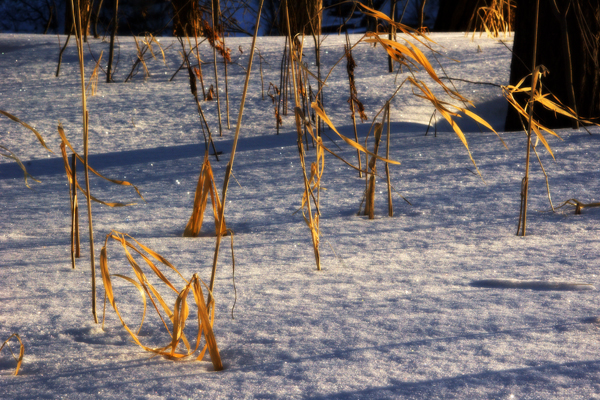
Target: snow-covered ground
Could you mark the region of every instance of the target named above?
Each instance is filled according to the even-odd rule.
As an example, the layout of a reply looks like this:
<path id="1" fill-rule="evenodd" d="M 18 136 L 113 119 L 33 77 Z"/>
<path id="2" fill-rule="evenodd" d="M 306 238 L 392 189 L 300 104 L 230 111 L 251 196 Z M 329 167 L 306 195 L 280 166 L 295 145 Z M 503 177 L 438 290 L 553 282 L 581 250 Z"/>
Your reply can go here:
<path id="1" fill-rule="evenodd" d="M 20 168 L 9 159 L 0 159 L 0 342 L 18 332 L 27 351 L 18 377 L 11 376 L 16 363 L 5 348 L 0 355 L 0 398 L 128 398 L 330 398 L 349 399 L 394 398 L 586 399 L 600 398 L 597 290 L 575 291 L 487 288 L 472 284 L 480 279 L 510 279 L 579 282 L 600 286 L 598 263 L 600 252 L 600 208 L 590 208 L 575 216 L 572 208 L 549 212 L 545 181 L 536 159 L 532 166 L 527 238 L 515 236 L 526 147 L 524 132 L 500 133 L 510 150 L 505 149 L 494 133 L 482 132 L 468 121 L 460 122 L 486 183 L 477 176 L 461 141 L 443 123 L 424 136 L 433 108 L 404 87 L 392 104 L 391 158 L 403 163 L 391 168 L 392 184 L 412 205 L 394 194 L 394 218 L 387 217 L 385 178 L 378 183 L 376 220 L 356 215 L 365 184 L 348 166 L 326 154 L 321 201 L 322 271 L 316 271 L 309 231 L 299 211 L 303 187 L 293 117 L 287 114 L 280 135 L 276 135 L 273 106 L 266 93 L 269 81 L 278 84 L 283 41 L 279 37 L 259 38 L 257 46 L 264 60 L 265 100 L 261 96 L 259 64 L 255 62 L 243 122 L 226 208 L 227 224 L 234 234 L 237 302 L 231 318 L 234 295 L 229 237 L 223 242 L 215 290 L 217 308 L 214 330 L 225 369 L 215 373 L 210 360 L 175 362 L 151 356 L 133 343 L 110 308 L 104 331 L 92 321 L 86 205 L 80 196 L 82 256 L 71 270 L 69 197 L 56 128 L 61 121 L 70 140 L 82 154 L 80 85 L 76 51 L 72 42 L 65 53 L 60 78 L 54 76 L 59 48 L 57 36 L 0 34 L 0 107 L 40 130 L 55 154 L 42 149 L 30 131 L 0 115 L 0 143 L 15 152 L 40 182 L 26 188 Z M 168 81 L 181 62 L 177 40 L 161 38 L 168 62 L 149 60 L 150 78 L 138 74 L 130 83 L 122 83 L 131 68 L 136 46 L 131 38 L 121 37 L 116 83 L 106 84 L 101 73 L 97 96 L 89 98 L 91 166 L 107 176 L 132 182 L 140 188 L 148 203 L 115 209 L 93 204 L 96 256 L 111 229 L 128 233 L 172 262 L 188 278 L 195 273 L 208 282 L 216 239 L 180 237 L 190 214 L 204 147 L 199 120 L 185 70 Z M 593 127 L 591 136 L 583 130 L 559 130 L 562 140 L 550 138 L 556 161 L 543 149 L 539 152 L 549 177 L 554 205 L 575 197 L 585 203 L 600 202 L 600 130 Z M 452 34 L 432 34 L 444 57 L 439 59 L 449 77 L 506 85 L 509 73 L 510 51 L 496 40 Z M 383 49 L 360 44 L 354 51 L 358 93 L 371 119 L 407 74 L 389 74 Z M 247 38 L 228 39 L 236 62 L 230 66 L 231 127 L 214 139 L 222 161 L 211 160 L 220 189 L 230 152 L 251 41 Z M 476 103 L 476 111 L 501 132 L 506 108 L 499 87 L 455 81 L 457 89 Z M 326 110 L 336 126 L 347 135 L 353 136 L 347 102 L 348 86 L 344 62 L 332 73 L 325 91 Z M 141 304 L 135 288 L 116 281 L 118 302 L 131 327 L 140 322 Z M 103 200 L 138 201 L 135 191 L 92 178 L 92 193 Z M 145 344 L 166 345 L 170 338 L 150 311 L 140 335 Z M 343 36 L 330 36 L 323 45 L 323 67 L 327 71 L 343 53 Z M 117 244 L 108 245 L 112 273 L 132 274 Z M 207 83 L 213 83 L 212 53 L 204 44 L 201 49 Z M 212 131 L 217 132 L 216 102 L 201 103 Z M 91 40 L 91 51 L 107 60 L 108 43 Z M 356 152 L 337 139 L 341 155 L 354 162 Z M 87 77 L 95 64 L 86 48 Z M 214 230 L 208 211 L 203 232 Z M 359 125 L 363 139 L 370 124 Z M 324 145 L 337 149 L 327 138 Z"/>

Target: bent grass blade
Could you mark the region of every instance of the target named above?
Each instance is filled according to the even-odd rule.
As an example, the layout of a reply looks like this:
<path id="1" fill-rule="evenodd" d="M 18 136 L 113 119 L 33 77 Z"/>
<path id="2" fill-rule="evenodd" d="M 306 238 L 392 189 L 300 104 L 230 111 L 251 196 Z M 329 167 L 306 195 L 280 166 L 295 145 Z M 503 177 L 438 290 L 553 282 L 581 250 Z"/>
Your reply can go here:
<path id="1" fill-rule="evenodd" d="M 3 342 L 2 346 L 0 346 L 0 353 L 5 346 L 9 349 L 14 359 L 15 358 L 17 360 L 17 364 L 15 369 L 14 376 L 17 376 L 20 369 L 24 355 L 24 353 L 25 349 L 22 341 L 20 337 L 17 333 L 14 333 L 7 339 Z M 19 342 L 20 348 L 19 356 L 16 358 L 10 347 L 9 342 L 13 337 Z"/>

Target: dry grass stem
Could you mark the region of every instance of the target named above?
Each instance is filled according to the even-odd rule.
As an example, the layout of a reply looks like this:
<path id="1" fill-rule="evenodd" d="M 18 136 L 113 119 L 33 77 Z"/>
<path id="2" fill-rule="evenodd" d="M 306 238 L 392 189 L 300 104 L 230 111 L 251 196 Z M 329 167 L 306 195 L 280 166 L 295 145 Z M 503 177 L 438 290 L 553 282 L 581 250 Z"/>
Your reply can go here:
<path id="1" fill-rule="evenodd" d="M 346 45 L 345 49 L 347 61 L 347 66 L 346 66 L 349 83 L 350 96 L 348 100 L 350 107 L 351 115 L 356 142 L 358 142 L 358 137 L 356 119 L 356 111 L 358 110 L 361 120 L 364 121 L 369 120 L 365 113 L 363 104 L 359 101 L 357 91 L 355 84 L 354 69 L 355 71 L 356 64 L 353 58 L 348 34 L 346 34 Z M 359 172 L 359 177 L 362 177 L 362 164 L 360 152 L 361 151 L 357 150 L 357 157 Z"/>
<path id="2" fill-rule="evenodd" d="M 75 29 L 79 63 L 81 88 L 82 108 L 84 156 L 83 159 L 85 177 L 87 206 L 89 227 L 90 255 L 92 286 L 92 312 L 95 323 L 98 323 L 96 304 L 96 279 L 95 262 L 91 200 L 89 181 L 88 154 L 89 154 L 88 127 L 89 117 L 87 107 L 87 101 L 85 83 L 84 58 L 82 31 L 83 32 L 81 17 L 81 10 L 76 10 L 73 0 L 71 0 L 72 17 L 75 22 Z M 63 150 L 63 157 L 66 165 L 68 166 L 68 162 L 65 156 L 66 152 Z"/>
<path id="3" fill-rule="evenodd" d="M 389 167 L 389 163 L 385 163 L 385 170 L 387 179 L 388 193 L 388 216 L 393 217 L 392 190 L 390 172 Z M 387 127 L 386 138 L 387 139 L 386 146 L 386 158 L 389 159 L 390 143 L 391 142 L 390 137 L 391 126 L 390 125 L 391 121 L 390 112 L 390 104 L 388 101 L 386 104 L 386 109 L 387 118 L 386 123 Z"/>
<path id="4" fill-rule="evenodd" d="M 374 219 L 375 201 L 375 192 L 376 176 L 377 172 L 376 167 L 377 155 L 383 128 L 383 124 L 378 123 L 375 125 L 374 142 L 374 149 L 370 160 L 368 163 L 368 172 L 366 175 L 366 187 L 364 215 L 368 215 L 370 219 Z M 385 120 L 386 116 L 384 113 L 383 119 Z"/>
<path id="5" fill-rule="evenodd" d="M 587 203 L 587 204 L 579 201 L 579 200 L 573 198 L 564 202 L 561 206 L 557 207 L 557 209 L 560 208 L 567 206 L 571 206 L 575 207 L 575 214 L 581 214 L 581 211 L 585 208 L 589 208 L 600 207 L 600 202 L 591 203 Z"/>
<path id="6" fill-rule="evenodd" d="M 160 44 L 152 34 L 146 33 L 141 46 L 137 38 L 133 36 L 136 47 L 137 52 L 137 56 L 129 74 L 125 80 L 126 83 L 133 77 L 135 72 L 141 63 L 142 67 L 143 65 L 145 76 L 144 74 L 144 78 L 150 77 L 150 73 L 145 59 L 145 54 L 149 51 L 154 59 L 157 59 L 156 55 L 154 51 L 153 44 L 157 46 L 161 53 L 162 54 L 163 62 L 166 66 L 166 59 L 163 48 Z"/>
<path id="7" fill-rule="evenodd" d="M 572 109 L 560 102 L 560 100 L 553 95 L 547 94 L 543 94 L 543 86 L 540 79 L 549 72 L 543 65 L 536 66 L 533 73 L 525 77 L 515 85 L 502 86 L 503 94 L 511 106 L 521 115 L 523 124 L 524 128 L 527 133 L 527 143 L 526 166 L 525 176 L 522 181 L 521 190 L 521 201 L 519 215 L 519 220 L 517 230 L 517 235 L 526 236 L 527 205 L 530 150 L 533 148 L 546 179 L 546 183 L 550 204 L 553 209 L 550 193 L 548 178 L 537 152 L 536 147 L 538 141 L 542 143 L 546 149 L 554 159 L 554 154 L 542 132 L 542 130 L 560 139 L 559 135 L 551 129 L 544 126 L 533 117 L 534 105 L 539 104 L 553 112 L 567 117 L 579 122 L 590 124 L 600 125 L 590 120 L 582 118 Z M 529 97 L 527 104 L 523 108 L 514 97 L 515 93 L 521 93 Z M 531 87 L 523 86 L 525 80 L 531 75 Z M 536 137 L 536 146 L 532 144 L 531 140 L 533 133 Z M 527 119 L 527 124 L 523 123 L 523 119 Z"/>
<path id="8" fill-rule="evenodd" d="M 89 92 L 92 97 L 96 95 L 97 91 L 98 82 L 99 78 L 98 75 L 101 59 L 102 61 L 103 52 L 102 50 L 98 59 L 88 82 L 88 84 L 86 88 L 86 91 L 90 91 Z"/>
<path id="9" fill-rule="evenodd" d="M 260 17 L 264 0 L 260 0 L 255 27 L 255 31 L 253 36 L 248 64 L 240 106 L 232 148 L 229 162 L 227 166 L 223 185 L 221 205 L 222 204 L 219 216 L 220 225 L 217 229 L 217 236 L 213 261 L 207 304 L 209 309 L 213 303 L 212 294 L 214 287 L 216 276 L 216 272 L 219 255 L 220 246 L 223 235 L 219 233 L 223 231 L 224 225 L 224 217 L 227 193 L 229 181 L 232 175 L 233 165 L 240 133 L 245 102 L 247 94 L 255 49 L 256 45 L 256 41 L 260 24 Z"/>
<path id="10" fill-rule="evenodd" d="M 72 267 L 74 270 L 76 266 L 75 259 L 80 257 L 80 247 L 79 224 L 79 211 L 77 191 L 76 164 L 77 157 L 73 153 L 71 159 L 72 179 L 72 183 L 68 186 L 70 187 L 71 209 L 71 251 Z"/>

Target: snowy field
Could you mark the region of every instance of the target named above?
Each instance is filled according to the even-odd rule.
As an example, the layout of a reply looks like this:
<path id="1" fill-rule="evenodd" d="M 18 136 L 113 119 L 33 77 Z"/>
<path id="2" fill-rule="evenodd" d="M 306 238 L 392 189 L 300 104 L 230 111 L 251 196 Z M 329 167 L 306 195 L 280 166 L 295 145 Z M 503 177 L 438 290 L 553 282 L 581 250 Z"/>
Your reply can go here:
<path id="1" fill-rule="evenodd" d="M 600 208 L 584 209 L 581 215 L 566 207 L 550 213 L 544 177 L 536 160 L 532 167 L 527 238 L 516 236 L 526 143 L 524 132 L 501 132 L 507 105 L 498 86 L 455 81 L 457 89 L 476 104 L 476 111 L 498 129 L 510 150 L 506 150 L 493 132 L 480 132 L 476 124 L 460 121 L 485 183 L 477 176 L 461 141 L 444 123 L 424 136 L 433 108 L 404 87 L 392 103 L 391 158 L 403 163 L 391 168 L 392 184 L 412 205 L 394 194 L 394 217 L 388 217 L 385 179 L 379 180 L 375 221 L 357 214 L 365 184 L 349 166 L 326 154 L 321 201 L 322 271 L 316 271 L 309 231 L 299 211 L 303 186 L 292 113 L 285 116 L 280 135 L 276 135 L 273 106 L 266 94 L 269 81 L 278 85 L 283 42 L 280 38 L 259 38 L 257 45 L 264 60 L 265 100 L 261 97 L 260 65 L 255 61 L 243 123 L 226 208 L 227 226 L 234 231 L 237 302 L 231 318 L 234 294 L 229 236 L 223 241 L 215 290 L 217 308 L 214 330 L 225 369 L 216 373 L 207 354 L 203 361 L 174 362 L 150 355 L 134 344 L 109 307 L 104 330 L 92 320 L 86 204 L 80 196 L 82 256 L 71 270 L 69 193 L 56 130 L 59 120 L 76 149 L 82 154 L 79 66 L 73 41 L 65 52 L 60 78 L 54 76 L 59 50 L 57 36 L 0 34 L 0 107 L 40 130 L 54 154 L 44 151 L 30 131 L 0 115 L 0 143 L 19 155 L 31 174 L 42 181 L 27 188 L 17 164 L 3 157 L 0 161 L 0 343 L 16 332 L 24 339 L 25 355 L 19 376 L 12 376 L 16 363 L 5 347 L 0 356 L 0 398 L 138 399 L 295 398 L 318 399 L 600 399 L 600 351 L 597 290 L 569 291 L 479 287 L 472 282 L 483 279 L 514 279 L 588 283 L 600 289 Z M 136 53 L 133 38 L 120 37 L 116 83 L 106 84 L 101 72 L 97 95 L 88 99 L 90 127 L 90 165 L 108 177 L 128 180 L 139 187 L 148 203 L 141 203 L 132 189 L 111 185 L 92 177 L 92 194 L 107 201 L 140 202 L 135 206 L 115 209 L 93 204 L 96 264 L 106 235 L 113 229 L 129 234 L 170 260 L 187 278 L 195 273 L 208 282 L 215 243 L 212 218 L 208 209 L 202 238 L 180 237 L 190 215 L 204 148 L 200 123 L 185 69 L 168 81 L 181 62 L 179 44 L 174 38 L 161 38 L 168 62 L 148 60 L 149 79 L 142 72 L 124 84 Z M 540 147 L 540 155 L 548 174 L 555 207 L 574 197 L 585 203 L 600 202 L 600 129 L 591 128 L 591 136 L 584 130 L 558 130 L 563 140 L 548 138 L 557 160 Z M 507 85 L 511 53 L 500 41 L 484 38 L 471 39 L 459 34 L 432 34 L 443 56 L 439 59 L 449 77 Z M 372 119 L 407 74 L 389 74 L 384 50 L 360 44 L 354 51 L 358 95 Z M 229 66 L 232 127 L 214 140 L 222 161 L 211 160 L 220 191 L 231 148 L 251 42 L 250 38 L 229 39 L 235 63 Z M 325 108 L 338 129 L 353 137 L 347 102 L 348 85 L 344 61 L 332 74 L 325 90 Z M 134 287 L 116 281 L 118 301 L 132 328 L 141 320 L 141 303 Z M 170 340 L 151 310 L 139 337 L 148 345 L 166 345 Z M 323 43 L 323 67 L 327 71 L 343 53 L 344 36 L 331 36 Z M 132 275 L 118 244 L 109 244 L 111 272 Z M 207 84 L 214 84 L 211 49 L 200 46 Z M 215 101 L 201 103 L 212 131 L 218 133 Z M 104 50 L 103 65 L 108 57 L 108 42 L 89 41 L 95 58 Z M 338 139 L 340 154 L 353 163 L 357 153 Z M 86 46 L 86 81 L 95 63 Z M 363 139 L 370 123 L 358 125 Z M 99 280 L 100 315 L 104 290 Z M 337 149 L 327 138 L 324 145 Z"/>

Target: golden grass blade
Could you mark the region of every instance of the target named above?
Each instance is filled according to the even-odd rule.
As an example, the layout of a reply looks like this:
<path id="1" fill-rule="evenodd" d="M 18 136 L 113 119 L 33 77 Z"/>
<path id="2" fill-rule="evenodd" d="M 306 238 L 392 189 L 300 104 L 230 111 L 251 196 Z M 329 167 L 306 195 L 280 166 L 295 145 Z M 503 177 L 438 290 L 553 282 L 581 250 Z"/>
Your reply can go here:
<path id="1" fill-rule="evenodd" d="M 419 65 L 423 67 L 430 76 L 433 79 L 441 86 L 449 90 L 443 82 L 439 79 L 432 66 L 424 54 L 416 47 L 409 42 L 406 43 L 411 47 L 403 45 L 392 40 L 381 38 L 376 33 L 367 33 L 368 39 L 363 40 L 368 43 L 380 43 L 388 53 L 395 61 L 408 66 L 408 65 L 403 59 L 404 57 L 408 57 L 414 60 L 413 66 L 418 67 Z"/>
<path id="2" fill-rule="evenodd" d="M 126 186 L 130 186 L 134 188 L 140 198 L 145 201 L 145 200 L 137 186 L 134 185 L 127 181 L 123 181 L 109 178 L 105 177 L 101 174 L 88 165 L 88 169 L 93 173 L 99 177 L 103 179 L 118 185 Z M 61 137 L 62 142 L 66 144 L 79 160 L 86 165 L 84 159 L 75 151 L 73 147 L 67 139 L 62 124 L 59 124 L 58 129 L 59 136 Z"/>
<path id="3" fill-rule="evenodd" d="M 480 117 L 476 114 L 464 108 L 459 109 L 468 116 L 477 122 L 483 125 L 487 128 L 494 132 L 498 137 L 506 149 L 508 150 L 508 147 L 499 134 L 489 123 L 482 118 Z"/>
<path id="4" fill-rule="evenodd" d="M 202 332 L 207 342 L 198 358 L 199 360 L 208 349 L 215 370 L 222 370 L 223 368 L 215 337 L 212 328 L 212 322 L 204 298 L 201 287 L 201 282 L 196 273 L 189 282 L 185 280 L 176 268 L 160 255 L 144 246 L 129 235 L 113 231 L 106 236 L 104 245 L 101 251 L 100 263 L 102 278 L 105 288 L 105 302 L 109 301 L 121 323 L 136 344 L 145 350 L 172 360 L 178 360 L 186 358 L 192 355 L 199 349 Z M 153 348 L 143 345 L 139 339 L 138 335 L 142 327 L 146 313 L 146 294 L 150 298 L 162 320 L 162 317 L 152 297 L 156 297 L 167 312 L 172 324 L 172 331 L 164 320 L 163 323 L 169 334 L 169 344 L 163 347 Z M 133 332 L 127 325 L 118 309 L 111 277 L 118 277 L 136 286 L 144 301 L 144 313 L 137 333 Z M 107 247 L 109 238 L 115 240 L 121 244 L 125 252 L 130 265 L 133 269 L 138 281 L 121 274 L 111 274 L 108 265 L 108 256 Z M 155 288 L 149 282 L 141 268 L 132 256 L 128 249 L 134 250 L 141 255 L 154 272 L 169 288 L 177 293 L 177 298 L 171 311 Z M 190 314 L 190 310 L 187 298 L 191 290 L 198 310 L 198 334 L 195 345 L 193 349 L 183 332 Z M 177 290 L 151 261 L 149 257 L 158 259 L 178 273 L 186 285 L 181 291 Z M 181 341 L 186 350 L 182 352 L 177 350 Z M 130 238 L 134 243 L 128 241 L 126 237 Z M 105 312 L 103 318 L 103 325 L 105 320 Z M 141 251 L 146 251 L 147 256 Z"/>
<path id="5" fill-rule="evenodd" d="M 369 151 L 363 146 L 355 141 L 339 133 L 323 109 L 319 106 L 317 102 L 312 102 L 311 106 L 315 111 L 332 130 L 345 142 L 352 147 L 365 153 L 376 157 L 382 161 L 397 165 L 400 165 L 400 162 L 388 159 L 375 155 Z"/>
<path id="6" fill-rule="evenodd" d="M 0 145 L 0 149 L 4 150 L 6 153 L 0 151 L 0 156 L 5 156 L 3 157 L 9 158 L 17 162 L 17 163 L 24 173 L 24 177 L 25 183 L 28 188 L 31 188 L 27 182 L 28 178 L 30 178 L 36 182 L 40 183 L 41 181 L 37 179 L 28 173 L 24 165 L 20 160 L 14 153 L 4 146 Z"/>
<path id="7" fill-rule="evenodd" d="M 39 132 L 35 129 L 15 116 L 5 111 L 1 110 L 0 109 L 0 114 L 1 114 L 18 123 L 30 130 L 35 134 L 38 140 L 42 146 L 50 152 L 53 153 L 52 150 L 47 147 L 43 138 Z"/>
<path id="8" fill-rule="evenodd" d="M 13 376 L 17 376 L 21 366 L 24 355 L 25 348 L 20 337 L 17 333 L 14 333 L 7 339 L 3 342 L 2 346 L 0 346 L 0 353 L 5 346 L 6 346 L 12 354 L 13 356 L 17 361 L 17 365 Z M 16 357 L 12 351 L 9 346 L 9 342 L 13 337 L 16 338 L 20 345 L 20 350 L 18 358 Z"/>

